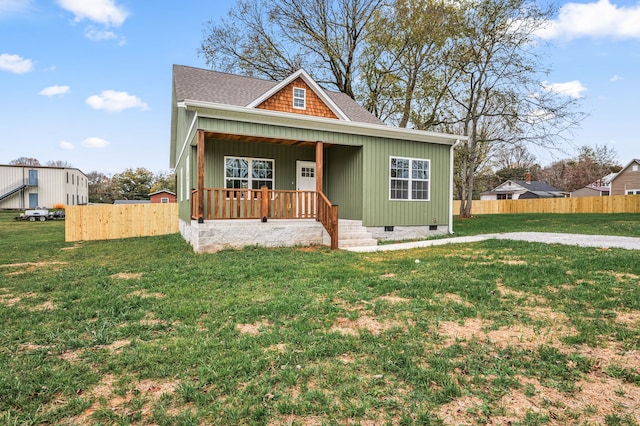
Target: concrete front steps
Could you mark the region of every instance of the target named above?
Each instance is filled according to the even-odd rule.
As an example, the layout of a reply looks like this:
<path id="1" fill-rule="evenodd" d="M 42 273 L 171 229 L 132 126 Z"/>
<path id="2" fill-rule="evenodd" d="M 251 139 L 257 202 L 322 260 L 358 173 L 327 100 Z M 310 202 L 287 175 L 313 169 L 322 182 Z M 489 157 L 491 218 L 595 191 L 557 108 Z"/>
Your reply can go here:
<path id="1" fill-rule="evenodd" d="M 338 238 L 339 237 L 338 248 L 356 247 L 377 246 L 377 240 L 373 238 L 370 232 L 368 232 L 367 228 L 362 225 L 362 221 L 340 219 L 339 222 Z M 325 231 L 323 234 L 323 244 L 330 245 L 330 237 Z"/>

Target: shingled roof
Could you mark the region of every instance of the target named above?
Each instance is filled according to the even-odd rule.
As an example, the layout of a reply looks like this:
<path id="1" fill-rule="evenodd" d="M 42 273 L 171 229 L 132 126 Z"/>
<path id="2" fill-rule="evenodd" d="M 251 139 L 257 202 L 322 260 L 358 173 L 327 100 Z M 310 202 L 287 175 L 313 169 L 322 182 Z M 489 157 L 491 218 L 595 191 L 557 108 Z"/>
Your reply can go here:
<path id="1" fill-rule="evenodd" d="M 512 180 L 511 182 L 515 183 L 528 190 L 534 192 L 538 191 L 549 192 L 560 192 L 562 191 L 544 182 L 540 181 L 531 181 L 529 182 L 521 180 Z"/>
<path id="2" fill-rule="evenodd" d="M 181 102 L 188 100 L 243 107 L 248 105 L 279 84 L 279 82 L 248 77 L 180 65 L 174 65 L 173 70 L 176 101 Z M 324 90 L 324 92 L 344 114 L 351 121 L 370 124 L 384 125 L 384 123 L 344 93 Z"/>

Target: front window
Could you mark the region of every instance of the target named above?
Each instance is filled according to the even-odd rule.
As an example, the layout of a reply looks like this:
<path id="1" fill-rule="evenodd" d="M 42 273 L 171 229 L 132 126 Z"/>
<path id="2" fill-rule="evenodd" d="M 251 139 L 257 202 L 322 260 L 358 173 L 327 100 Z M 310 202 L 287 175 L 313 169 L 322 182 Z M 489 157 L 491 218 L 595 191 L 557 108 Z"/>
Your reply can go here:
<path id="1" fill-rule="evenodd" d="M 634 189 L 630 190 L 626 190 L 625 194 L 628 195 L 640 195 L 640 189 Z"/>
<path id="2" fill-rule="evenodd" d="M 169 198 L 167 197 L 161 197 L 161 203 L 169 203 Z"/>
<path id="3" fill-rule="evenodd" d="M 258 159 L 238 157 L 225 157 L 225 188 L 253 189 L 256 190 L 264 186 L 270 189 L 274 189 L 274 160 L 268 159 Z"/>
<path id="4" fill-rule="evenodd" d="M 305 109 L 306 107 L 306 90 L 302 88 L 293 87 L 293 107 L 297 109 Z"/>
<path id="5" fill-rule="evenodd" d="M 417 200 L 428 201 L 430 189 L 430 160 L 424 159 L 419 159 L 392 157 L 390 159 L 390 200 Z"/>
<path id="6" fill-rule="evenodd" d="M 513 194 L 509 193 L 505 194 L 497 194 L 497 200 L 511 200 L 513 196 Z"/>

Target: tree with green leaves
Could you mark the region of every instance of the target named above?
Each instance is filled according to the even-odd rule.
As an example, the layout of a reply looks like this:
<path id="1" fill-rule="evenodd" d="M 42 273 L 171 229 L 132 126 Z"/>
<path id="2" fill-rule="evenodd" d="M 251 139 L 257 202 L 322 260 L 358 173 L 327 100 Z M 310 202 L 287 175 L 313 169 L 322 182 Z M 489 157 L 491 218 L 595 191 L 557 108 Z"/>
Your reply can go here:
<path id="1" fill-rule="evenodd" d="M 121 173 L 115 174 L 112 178 L 112 186 L 115 198 L 115 199 L 134 200 L 138 200 L 149 199 L 149 195 L 155 178 L 152 172 L 145 168 L 140 168 L 134 169 L 128 168 Z"/>
<path id="2" fill-rule="evenodd" d="M 176 193 L 176 178 L 175 173 L 166 173 L 161 171 L 154 176 L 154 182 L 150 190 L 151 193 L 165 189 L 170 191 Z"/>

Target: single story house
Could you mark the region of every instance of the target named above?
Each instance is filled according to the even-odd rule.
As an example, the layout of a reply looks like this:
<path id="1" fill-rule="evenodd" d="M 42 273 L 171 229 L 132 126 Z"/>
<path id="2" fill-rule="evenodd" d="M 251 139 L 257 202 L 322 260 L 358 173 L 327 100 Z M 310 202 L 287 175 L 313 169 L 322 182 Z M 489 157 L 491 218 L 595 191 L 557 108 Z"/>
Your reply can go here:
<path id="1" fill-rule="evenodd" d="M 606 196 L 610 195 L 610 187 L 606 186 L 599 186 L 589 185 L 582 188 L 576 190 L 570 193 L 571 198 L 579 197 L 600 196 Z"/>
<path id="2" fill-rule="evenodd" d="M 83 205 L 88 203 L 88 180 L 86 175 L 77 168 L 44 166 L 0 165 L 0 209 L 35 209 L 36 207 L 51 208 L 68 205 Z"/>
<path id="3" fill-rule="evenodd" d="M 546 183 L 539 181 L 532 181 L 528 173 L 525 180 L 508 180 L 489 191 L 486 191 L 480 194 L 480 200 L 503 200 L 520 199 L 543 198 L 561 198 L 566 197 L 566 193 Z"/>
<path id="4" fill-rule="evenodd" d="M 611 195 L 640 195 L 640 159 L 632 159 L 623 169 L 619 171 L 611 181 Z"/>
<path id="5" fill-rule="evenodd" d="M 163 189 L 149 194 L 151 204 L 152 203 L 177 203 L 177 198 L 175 193 L 166 189 Z"/>
<path id="6" fill-rule="evenodd" d="M 282 81 L 270 81 L 178 65 L 173 65 L 170 165 L 176 172 L 180 232 L 197 252 L 209 252 L 248 245 L 281 246 L 325 244 L 335 248 L 351 245 L 376 244 L 378 239 L 405 239 L 452 231 L 453 147 L 465 137 L 387 126 L 345 94 L 324 90 L 302 69 Z"/>

